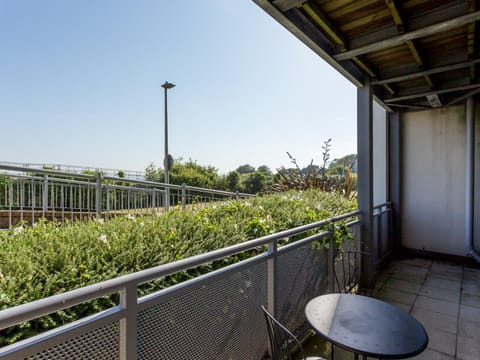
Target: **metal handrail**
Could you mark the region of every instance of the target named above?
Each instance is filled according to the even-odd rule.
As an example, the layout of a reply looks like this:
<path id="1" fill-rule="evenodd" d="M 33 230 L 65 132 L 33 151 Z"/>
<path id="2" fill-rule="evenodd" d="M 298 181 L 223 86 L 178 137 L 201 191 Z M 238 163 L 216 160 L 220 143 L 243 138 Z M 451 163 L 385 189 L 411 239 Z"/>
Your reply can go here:
<path id="1" fill-rule="evenodd" d="M 58 311 L 107 295 L 122 291 L 127 288 L 134 287 L 152 280 L 192 268 L 202 264 L 230 256 L 292 236 L 336 222 L 356 216 L 360 213 L 356 211 L 320 221 L 275 233 L 245 242 L 173 262 L 119 277 L 66 292 L 0 311 L 0 329 L 2 329 Z"/>

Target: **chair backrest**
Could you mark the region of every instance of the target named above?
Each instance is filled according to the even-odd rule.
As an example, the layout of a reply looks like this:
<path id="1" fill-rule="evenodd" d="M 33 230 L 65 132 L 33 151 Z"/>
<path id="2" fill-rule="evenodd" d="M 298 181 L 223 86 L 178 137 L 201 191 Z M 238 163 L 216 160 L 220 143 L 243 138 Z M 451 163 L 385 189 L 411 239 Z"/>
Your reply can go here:
<path id="1" fill-rule="evenodd" d="M 305 354 L 302 346 L 299 340 L 283 325 L 268 312 L 262 304 L 262 309 L 264 313 L 267 325 L 267 328 L 270 342 L 271 354 L 273 360 L 290 360 L 294 358 L 292 354 L 296 351 L 299 351 L 302 359 L 305 359 Z"/>
<path id="2" fill-rule="evenodd" d="M 361 261 L 362 255 L 368 255 L 368 253 L 357 250 L 346 250 L 337 252 L 334 259 L 333 273 L 338 292 L 349 293 L 357 293 L 360 280 L 361 270 Z"/>

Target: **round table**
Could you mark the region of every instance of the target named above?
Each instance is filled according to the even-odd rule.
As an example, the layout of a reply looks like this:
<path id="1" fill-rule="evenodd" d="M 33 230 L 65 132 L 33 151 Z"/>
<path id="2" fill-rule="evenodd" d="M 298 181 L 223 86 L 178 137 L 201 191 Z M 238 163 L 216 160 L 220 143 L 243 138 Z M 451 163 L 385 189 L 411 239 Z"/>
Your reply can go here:
<path id="1" fill-rule="evenodd" d="M 315 330 L 328 341 L 355 354 L 384 359 L 398 359 L 412 357 L 422 352 L 428 346 L 428 336 L 423 326 L 412 316 L 400 309 L 392 305 L 374 298 L 358 295 L 336 293 L 319 296 L 309 301 L 305 309 L 306 318 Z"/>

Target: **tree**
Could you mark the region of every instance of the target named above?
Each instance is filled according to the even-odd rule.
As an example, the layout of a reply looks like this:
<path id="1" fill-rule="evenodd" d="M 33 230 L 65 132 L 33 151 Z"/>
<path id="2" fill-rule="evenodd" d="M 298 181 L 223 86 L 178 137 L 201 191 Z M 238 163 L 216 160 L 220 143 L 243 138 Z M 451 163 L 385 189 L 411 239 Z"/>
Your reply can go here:
<path id="1" fill-rule="evenodd" d="M 235 170 L 240 174 L 244 174 L 253 173 L 255 170 L 256 169 L 252 166 L 248 164 L 245 164 L 240 166 Z"/>
<path id="2" fill-rule="evenodd" d="M 240 174 L 236 171 L 232 171 L 227 174 L 226 179 L 226 185 L 228 190 L 233 192 L 240 191 L 241 186 L 240 185 Z"/>
<path id="3" fill-rule="evenodd" d="M 249 174 L 247 178 L 245 179 L 243 184 L 244 188 L 247 193 L 255 194 L 263 190 L 265 186 L 265 176 L 261 173 L 257 171 Z"/>
<path id="4" fill-rule="evenodd" d="M 268 166 L 264 165 L 257 167 L 257 172 L 258 172 L 266 176 L 266 177 L 270 177 L 274 175 L 273 174 L 271 170 Z"/>

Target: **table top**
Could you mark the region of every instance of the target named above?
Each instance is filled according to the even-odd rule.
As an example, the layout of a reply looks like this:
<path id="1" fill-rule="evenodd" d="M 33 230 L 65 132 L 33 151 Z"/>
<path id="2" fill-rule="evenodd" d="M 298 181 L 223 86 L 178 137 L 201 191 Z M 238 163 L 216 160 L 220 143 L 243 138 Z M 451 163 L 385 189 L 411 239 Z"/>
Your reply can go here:
<path id="1" fill-rule="evenodd" d="M 332 343 L 357 354 L 386 359 L 399 359 L 414 356 L 422 352 L 428 344 L 428 336 L 423 326 L 413 317 L 395 306 L 374 298 L 358 295 L 336 293 L 319 296 L 309 301 L 305 309 L 306 318 L 315 330 L 322 336 Z"/>

